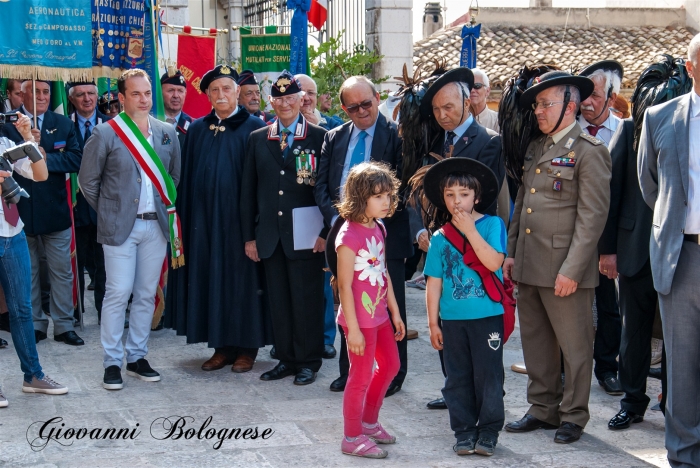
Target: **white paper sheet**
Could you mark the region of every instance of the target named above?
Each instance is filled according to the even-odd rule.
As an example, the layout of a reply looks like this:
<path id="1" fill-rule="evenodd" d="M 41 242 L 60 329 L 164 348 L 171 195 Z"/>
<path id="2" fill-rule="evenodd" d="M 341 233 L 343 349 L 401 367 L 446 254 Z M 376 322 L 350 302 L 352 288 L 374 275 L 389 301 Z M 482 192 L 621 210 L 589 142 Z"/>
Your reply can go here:
<path id="1" fill-rule="evenodd" d="M 293 228 L 294 250 L 304 250 L 313 248 L 323 227 L 323 217 L 318 206 L 307 207 L 297 208 L 293 209 Z"/>

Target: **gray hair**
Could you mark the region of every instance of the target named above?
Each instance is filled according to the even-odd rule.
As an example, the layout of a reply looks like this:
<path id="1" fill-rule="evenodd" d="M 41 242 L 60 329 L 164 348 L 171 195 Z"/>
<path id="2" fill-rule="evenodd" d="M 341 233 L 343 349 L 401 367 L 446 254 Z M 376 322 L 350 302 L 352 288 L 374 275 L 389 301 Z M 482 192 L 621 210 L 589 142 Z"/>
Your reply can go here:
<path id="1" fill-rule="evenodd" d="M 577 114 L 581 101 L 580 92 L 578 88 L 574 86 L 568 86 L 570 94 L 570 102 L 573 102 L 575 105 L 575 110 Z M 563 97 L 567 89 L 567 85 L 560 85 L 555 87 L 559 93 Z"/>
<path id="2" fill-rule="evenodd" d="M 481 78 L 483 83 L 486 87 L 490 87 L 490 82 L 488 77 L 486 73 L 482 70 L 477 68 L 473 68 L 475 69 L 471 69 L 472 73 L 476 76 L 477 75 Z"/>
<path id="3" fill-rule="evenodd" d="M 73 96 L 75 87 L 80 86 L 84 86 L 82 85 L 79 85 L 75 86 L 71 86 L 68 91 L 68 97 L 72 97 Z M 98 89 L 96 85 L 87 84 L 87 86 L 93 86 L 96 94 L 98 94 Z"/>
<path id="4" fill-rule="evenodd" d="M 604 89 L 607 97 L 608 91 L 612 85 L 612 92 L 619 95 L 621 83 L 621 78 L 616 72 L 609 70 L 598 69 L 593 72 L 588 78 L 593 79 L 596 77 L 602 77 L 604 80 Z"/>
<path id="5" fill-rule="evenodd" d="M 700 51 L 700 34 L 696 34 L 690 42 L 688 49 L 688 61 L 689 59 L 694 66 L 698 66 L 697 62 L 698 54 Z"/>
<path id="6" fill-rule="evenodd" d="M 317 84 L 315 80 L 311 77 L 309 75 L 303 74 L 297 74 L 293 77 L 298 80 L 300 79 L 298 78 L 306 78 L 310 80 L 314 85 L 315 86 L 317 90 Z"/>
<path id="7" fill-rule="evenodd" d="M 360 75 L 355 75 L 357 76 L 352 76 L 344 81 L 340 88 L 339 93 L 339 99 L 342 105 L 346 105 L 343 100 L 343 95 L 344 91 L 359 83 L 362 83 L 366 85 L 371 89 L 373 96 L 377 96 L 378 92 L 373 82 L 364 76 Z"/>
<path id="8" fill-rule="evenodd" d="M 464 82 L 455 82 L 455 83 L 461 90 L 464 96 L 468 99 L 470 98 L 470 90 L 468 84 Z"/>

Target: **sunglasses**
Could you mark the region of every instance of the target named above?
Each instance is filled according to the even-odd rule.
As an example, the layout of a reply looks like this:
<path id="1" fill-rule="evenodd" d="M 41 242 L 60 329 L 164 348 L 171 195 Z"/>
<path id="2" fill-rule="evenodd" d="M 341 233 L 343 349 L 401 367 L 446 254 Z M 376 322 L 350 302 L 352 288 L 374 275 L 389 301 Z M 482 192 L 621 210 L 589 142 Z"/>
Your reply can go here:
<path id="1" fill-rule="evenodd" d="M 367 100 L 355 105 L 347 106 L 345 109 L 349 114 L 353 114 L 359 111 L 360 108 L 367 110 L 371 108 L 373 103 L 371 99 Z"/>
<path id="2" fill-rule="evenodd" d="M 473 89 L 477 89 L 477 90 L 485 87 L 485 84 L 481 83 L 474 83 L 472 87 Z"/>

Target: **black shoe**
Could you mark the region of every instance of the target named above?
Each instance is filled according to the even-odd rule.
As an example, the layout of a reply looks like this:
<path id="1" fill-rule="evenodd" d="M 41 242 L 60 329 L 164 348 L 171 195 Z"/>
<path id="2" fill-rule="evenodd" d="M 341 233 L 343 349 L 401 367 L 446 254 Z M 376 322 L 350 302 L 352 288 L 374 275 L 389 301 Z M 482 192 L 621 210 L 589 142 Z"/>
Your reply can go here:
<path id="1" fill-rule="evenodd" d="M 317 373 L 308 368 L 301 368 L 296 375 L 293 383 L 296 385 L 307 385 L 313 383 L 316 379 Z"/>
<path id="2" fill-rule="evenodd" d="M 393 395 L 401 390 L 402 385 L 394 382 L 392 382 L 389 386 L 386 392 L 385 397 L 389 397 Z"/>
<path id="3" fill-rule="evenodd" d="M 0 339 L 0 348 L 4 348 L 8 346 L 8 342 L 5 340 L 1 338 Z"/>
<path id="4" fill-rule="evenodd" d="M 37 344 L 41 341 L 47 338 L 47 334 L 44 332 L 37 330 L 35 330 L 35 340 Z"/>
<path id="5" fill-rule="evenodd" d="M 660 367 L 655 367 L 657 368 L 649 368 L 648 375 L 648 376 L 656 379 L 661 380 L 662 376 L 662 372 Z M 0 329 L 2 329 L 1 326 Z"/>
<path id="6" fill-rule="evenodd" d="M 95 284 L 94 280 L 91 280 L 88 286 L 87 285 L 87 290 L 92 291 L 96 290 L 95 289 Z"/>
<path id="7" fill-rule="evenodd" d="M 346 375 L 341 375 L 341 376 L 334 380 L 330 385 L 330 391 L 335 392 L 343 392 L 345 388 L 347 381 L 348 376 Z"/>
<path id="8" fill-rule="evenodd" d="M 612 375 L 609 375 L 602 380 L 598 380 L 599 385 L 604 389 L 607 394 L 615 396 L 619 396 L 625 393 L 622 391 L 620 383 L 616 376 Z"/>
<path id="9" fill-rule="evenodd" d="M 335 358 L 336 354 L 336 350 L 333 345 L 325 345 L 324 347 L 323 358 L 326 359 L 331 359 Z"/>
<path id="10" fill-rule="evenodd" d="M 475 447 L 477 442 L 477 438 L 468 438 L 470 439 L 459 440 L 453 447 L 453 449 L 459 456 L 468 455 L 475 453 Z"/>
<path id="11" fill-rule="evenodd" d="M 493 456 L 497 442 L 491 439 L 485 438 L 479 438 L 475 446 L 475 453 L 484 456 Z"/>
<path id="12" fill-rule="evenodd" d="M 123 388 L 123 381 L 121 375 L 121 369 L 117 365 L 113 365 L 106 368 L 105 371 L 103 381 L 103 388 L 110 390 L 119 390 Z"/>
<path id="13" fill-rule="evenodd" d="M 631 423 L 639 423 L 643 421 L 643 416 L 626 410 L 622 409 L 610 420 L 608 424 L 608 428 L 612 430 L 619 430 L 629 428 Z"/>
<path id="14" fill-rule="evenodd" d="M 160 381 L 161 377 L 159 373 L 152 369 L 147 360 L 142 358 L 133 363 L 127 363 L 127 369 L 126 374 L 130 376 L 138 378 L 142 380 L 151 382 Z"/>
<path id="15" fill-rule="evenodd" d="M 1 314 L 0 315 L 0 330 L 11 332 L 9 316 L 9 312 Z"/>
<path id="16" fill-rule="evenodd" d="M 280 362 L 271 370 L 264 373 L 260 376 L 260 379 L 265 381 L 278 380 L 295 374 L 294 369 Z"/>
<path id="17" fill-rule="evenodd" d="M 270 350 L 270 354 L 269 352 L 271 358 L 273 359 L 277 359 L 276 350 L 274 344 Z"/>
<path id="18" fill-rule="evenodd" d="M 538 429 L 557 429 L 557 425 L 553 425 L 540 420 L 529 414 L 525 414 L 521 420 L 508 423 L 505 427 L 506 431 L 519 433 L 524 432 L 529 432 Z"/>
<path id="19" fill-rule="evenodd" d="M 54 335 L 54 340 L 59 342 L 63 342 L 69 345 L 76 346 L 81 346 L 85 344 L 83 339 L 80 338 L 76 333 L 76 332 L 71 330 L 58 335 Z"/>
<path id="20" fill-rule="evenodd" d="M 438 399 L 428 402 L 426 406 L 427 406 L 428 409 L 447 409 L 447 406 L 445 401 L 444 398 L 438 398 Z"/>
<path id="21" fill-rule="evenodd" d="M 566 444 L 572 443 L 580 439 L 581 435 L 583 431 L 583 427 L 571 422 L 562 422 L 559 428 L 555 434 L 554 441 L 555 443 Z"/>

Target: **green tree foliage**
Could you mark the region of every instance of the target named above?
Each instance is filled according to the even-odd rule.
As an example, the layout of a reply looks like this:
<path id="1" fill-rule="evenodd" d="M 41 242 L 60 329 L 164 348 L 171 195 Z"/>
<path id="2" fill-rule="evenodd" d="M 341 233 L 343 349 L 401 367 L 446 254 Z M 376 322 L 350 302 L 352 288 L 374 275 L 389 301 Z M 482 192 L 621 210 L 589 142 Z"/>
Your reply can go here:
<path id="1" fill-rule="evenodd" d="M 319 95 L 329 93 L 333 100 L 333 106 L 329 112 L 332 115 L 340 115 L 343 119 L 347 117 L 341 108 L 338 95 L 340 87 L 347 78 L 356 75 L 364 75 L 370 77 L 373 65 L 384 57 L 366 48 L 364 44 L 355 44 L 352 51 L 342 50 L 341 38 L 345 31 L 343 30 L 336 37 L 332 37 L 317 47 L 309 46 L 309 56 L 311 63 L 311 75 L 316 82 Z M 386 76 L 379 79 L 373 79 L 374 84 L 378 84 L 387 80 L 390 76 Z"/>

